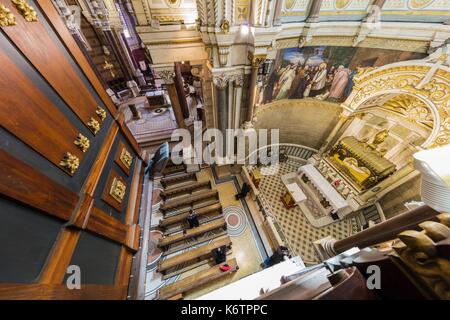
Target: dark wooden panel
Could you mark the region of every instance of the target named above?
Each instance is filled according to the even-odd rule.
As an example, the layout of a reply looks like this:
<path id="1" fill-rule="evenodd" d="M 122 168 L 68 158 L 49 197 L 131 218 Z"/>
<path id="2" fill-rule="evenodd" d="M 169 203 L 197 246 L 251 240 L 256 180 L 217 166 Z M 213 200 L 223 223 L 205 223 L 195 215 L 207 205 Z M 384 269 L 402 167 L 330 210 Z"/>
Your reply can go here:
<path id="1" fill-rule="evenodd" d="M 103 200 L 111 206 L 120 212 L 122 212 L 122 205 L 126 198 L 126 193 L 130 191 L 126 181 L 113 169 L 114 170 L 111 170 L 108 176 L 107 182 L 103 191 L 102 197 L 102 201 Z M 120 201 L 112 196 L 111 192 L 113 188 L 113 184 L 116 182 L 117 183 L 121 183 L 126 188 L 123 195 L 122 200 L 120 200 Z"/>
<path id="2" fill-rule="evenodd" d="M 42 9 L 44 15 L 50 20 L 56 32 L 64 43 L 94 88 L 115 119 L 117 112 L 115 105 L 112 102 L 110 98 L 106 93 L 100 81 L 97 77 L 83 53 L 70 33 L 51 2 L 47 0 L 37 0 L 36 2 Z"/>
<path id="3" fill-rule="evenodd" d="M 83 285 L 80 290 L 69 290 L 66 285 L 44 284 L 32 284 L 28 285 L 18 284 L 0 284 L 0 299 L 5 300 L 122 300 L 126 299 L 127 291 L 127 286 L 119 285 L 114 286 L 110 285 Z"/>
<path id="4" fill-rule="evenodd" d="M 16 159 L 11 156 L 5 151 L 0 149 L 0 193 L 21 202 L 50 214 L 55 216 L 64 220 L 69 220 L 73 210 L 78 200 L 78 196 L 66 188 L 54 182 L 42 174 L 38 172 L 31 167 Z"/>
<path id="5" fill-rule="evenodd" d="M 48 284 L 53 283 L 62 283 L 63 279 L 66 274 L 67 269 L 80 236 L 80 231 L 66 228 L 61 231 L 61 232 L 57 240 L 50 257 L 39 279 L 39 282 Z"/>
<path id="6" fill-rule="evenodd" d="M 50 253 L 64 222 L 46 215 L 39 211 L 9 199 L 0 197 L 0 282 L 7 282 L 30 283 L 36 281 Z"/>
<path id="7" fill-rule="evenodd" d="M 122 223 L 118 220 L 110 216 L 98 208 L 94 208 L 89 218 L 86 228 L 87 229 L 93 232 L 101 235 L 116 242 L 126 245 L 127 243 L 127 235 L 128 227 Z"/>
<path id="8" fill-rule="evenodd" d="M 9 72 L 4 72 L 0 78 L 0 95 L 2 98 L 0 104 L 0 122 L 3 127 L 57 166 L 61 168 L 59 163 L 67 152 L 69 152 L 77 157 L 81 160 L 84 154 L 74 143 L 79 133 L 76 129 L 58 108 L 39 90 L 35 86 L 19 68 L 15 64 L 1 48 L 0 51 L 0 65 Z"/>
<path id="9" fill-rule="evenodd" d="M 100 118 L 96 113 L 97 103 L 83 82 L 77 74 L 69 62 L 59 46 L 55 43 L 40 20 L 37 22 L 29 23 L 23 18 L 16 19 L 17 25 L 2 28 L 3 31 L 22 52 L 34 66 L 58 93 L 73 111 L 82 121 L 85 125 L 89 122 L 91 118 L 101 122 Z M 18 17 L 22 16 L 13 5 L 11 11 Z M 8 1 L 4 0 L 0 0 L 0 2 L 9 7 Z"/>
<path id="10" fill-rule="evenodd" d="M 117 270 L 120 263 L 120 255 L 122 247 L 121 245 L 88 232 L 82 231 L 78 242 L 69 265 L 76 265 L 80 267 L 81 271 L 81 282 L 82 286 L 85 284 L 114 284 Z"/>

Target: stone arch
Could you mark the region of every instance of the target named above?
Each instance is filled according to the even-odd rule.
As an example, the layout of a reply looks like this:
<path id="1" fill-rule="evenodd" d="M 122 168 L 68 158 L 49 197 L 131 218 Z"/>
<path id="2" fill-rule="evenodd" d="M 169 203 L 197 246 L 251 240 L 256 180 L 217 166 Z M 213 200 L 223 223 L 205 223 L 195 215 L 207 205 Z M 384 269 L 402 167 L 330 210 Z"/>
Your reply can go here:
<path id="1" fill-rule="evenodd" d="M 450 143 L 450 69 L 446 66 L 420 61 L 410 61 L 391 64 L 375 69 L 367 70 L 357 75 L 354 80 L 355 84 L 352 93 L 342 105 L 345 115 L 351 115 L 359 112 L 372 101 L 378 97 L 404 94 L 413 96 L 424 103 L 431 111 L 433 115 L 434 121 L 432 132 L 422 147 L 431 148 L 445 145 Z"/>

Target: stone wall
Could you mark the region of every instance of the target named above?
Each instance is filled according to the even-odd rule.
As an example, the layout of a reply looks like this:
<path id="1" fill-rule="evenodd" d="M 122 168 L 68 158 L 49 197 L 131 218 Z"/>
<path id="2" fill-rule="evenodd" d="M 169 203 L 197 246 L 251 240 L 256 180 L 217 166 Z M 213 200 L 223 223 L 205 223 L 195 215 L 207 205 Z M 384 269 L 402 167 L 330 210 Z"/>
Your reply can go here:
<path id="1" fill-rule="evenodd" d="M 421 201 L 420 193 L 421 179 L 420 174 L 414 178 L 401 185 L 384 196 L 379 202 L 383 210 L 386 219 L 388 219 L 407 211 L 407 208 L 403 205 L 407 202 L 414 201 Z"/>
<path id="2" fill-rule="evenodd" d="M 290 143 L 304 145 L 312 148 L 319 149 L 338 121 L 338 116 L 342 109 L 339 104 L 326 102 L 316 99 L 303 99 L 299 100 L 284 100 L 276 101 L 266 105 L 257 110 L 255 115 L 257 119 L 255 126 L 256 129 L 280 129 L 280 143 Z"/>

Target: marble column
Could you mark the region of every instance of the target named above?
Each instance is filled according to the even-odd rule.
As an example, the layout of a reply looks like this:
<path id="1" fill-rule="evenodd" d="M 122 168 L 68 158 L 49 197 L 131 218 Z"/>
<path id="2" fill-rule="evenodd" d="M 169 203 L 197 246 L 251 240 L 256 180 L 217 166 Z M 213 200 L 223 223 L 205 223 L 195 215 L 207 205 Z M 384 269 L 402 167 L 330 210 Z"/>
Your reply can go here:
<path id="1" fill-rule="evenodd" d="M 234 111 L 235 109 L 234 122 L 234 128 L 237 129 L 240 127 L 240 116 L 241 110 L 242 90 L 243 82 L 244 78 L 243 75 L 239 75 L 235 77 L 234 82 L 234 94 L 235 106 Z"/>
<path id="2" fill-rule="evenodd" d="M 225 135 L 225 131 L 228 127 L 228 89 L 227 91 L 229 81 L 228 77 L 224 75 L 216 76 L 213 79 L 216 96 L 216 110 L 217 110 L 219 130 L 221 130 Z"/>
<path id="3" fill-rule="evenodd" d="M 314 0 L 313 2 L 312 0 L 309 8 L 307 22 L 310 23 L 314 23 L 319 21 L 320 11 L 320 10 L 322 3 L 323 0 Z"/>
<path id="4" fill-rule="evenodd" d="M 171 102 L 171 104 L 176 120 L 177 124 L 179 128 L 185 129 L 186 127 L 181 106 L 179 101 L 174 79 L 175 77 L 175 72 L 173 68 L 161 69 L 159 70 L 155 68 L 156 75 L 164 80 Z"/>
<path id="5" fill-rule="evenodd" d="M 226 156 L 226 145 L 227 141 L 226 136 L 226 130 L 228 127 L 229 110 L 228 101 L 228 84 L 230 80 L 228 75 L 222 74 L 223 75 L 214 76 L 213 81 L 215 90 L 215 94 L 216 98 L 215 101 L 217 113 L 218 121 L 218 129 L 222 132 L 223 136 L 223 155 Z"/>
<path id="6" fill-rule="evenodd" d="M 273 20 L 273 25 L 275 26 L 279 26 L 282 24 L 280 18 L 281 14 L 284 4 L 284 0 L 276 0 L 275 10 Z"/>
<path id="7" fill-rule="evenodd" d="M 248 127 L 253 119 L 253 114 L 256 101 L 257 97 L 257 88 L 258 70 L 261 62 L 265 60 L 266 55 L 251 55 L 251 66 L 252 66 L 250 78 L 249 89 L 249 96 L 248 101 L 247 114 L 245 120 Z"/>

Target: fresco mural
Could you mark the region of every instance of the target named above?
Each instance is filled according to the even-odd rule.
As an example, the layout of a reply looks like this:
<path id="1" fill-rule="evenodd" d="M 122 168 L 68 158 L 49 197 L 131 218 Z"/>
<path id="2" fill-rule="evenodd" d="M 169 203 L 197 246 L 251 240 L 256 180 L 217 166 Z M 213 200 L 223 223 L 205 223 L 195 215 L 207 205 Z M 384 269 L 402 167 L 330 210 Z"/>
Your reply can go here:
<path id="1" fill-rule="evenodd" d="M 290 48 L 279 50 L 271 71 L 264 82 L 259 99 L 260 105 L 274 100 L 312 98 L 339 103 L 345 100 L 351 92 L 353 87 L 353 77 L 365 68 L 378 67 L 390 63 L 407 60 L 424 58 L 425 54 L 410 52 L 369 48 L 341 47 L 318 46 L 314 47 Z"/>

